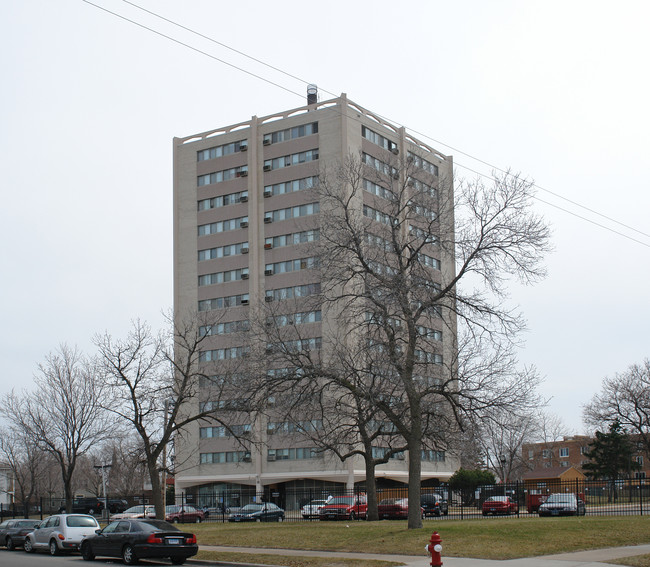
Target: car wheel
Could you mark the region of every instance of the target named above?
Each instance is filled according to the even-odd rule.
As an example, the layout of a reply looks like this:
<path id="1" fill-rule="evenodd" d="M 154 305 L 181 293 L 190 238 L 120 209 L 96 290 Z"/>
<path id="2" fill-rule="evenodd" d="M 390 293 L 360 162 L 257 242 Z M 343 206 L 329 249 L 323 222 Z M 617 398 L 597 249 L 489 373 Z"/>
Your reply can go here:
<path id="1" fill-rule="evenodd" d="M 24 547 L 24 551 L 28 553 L 34 553 L 35 551 L 32 542 L 30 538 L 26 538 L 25 540 Z"/>
<path id="2" fill-rule="evenodd" d="M 195 523 L 201 523 L 202 520 L 201 517 L 197 516 L 195 520 Z"/>
<path id="3" fill-rule="evenodd" d="M 186 559 L 185 557 L 172 557 L 171 560 L 172 564 L 175 565 L 182 565 L 185 563 Z"/>
<path id="4" fill-rule="evenodd" d="M 81 552 L 82 558 L 86 561 L 92 561 L 95 559 L 95 555 L 93 554 L 92 549 L 89 543 L 85 542 L 84 542 L 81 547 Z"/>
<path id="5" fill-rule="evenodd" d="M 56 540 L 52 539 L 49 543 L 49 549 L 50 555 L 55 556 L 59 554 L 59 550 L 57 545 Z"/>
<path id="6" fill-rule="evenodd" d="M 284 521 L 284 517 L 282 516 L 278 516 L 277 518 L 277 522 L 282 522 Z"/>
<path id="7" fill-rule="evenodd" d="M 354 521 L 356 518 L 356 516 L 354 512 L 351 512 L 349 516 L 349 520 Z"/>
<path id="8" fill-rule="evenodd" d="M 138 560 L 135 554 L 133 547 L 131 545 L 127 545 L 123 548 L 122 555 L 123 560 L 126 565 L 134 565 L 138 563 Z"/>
<path id="9" fill-rule="evenodd" d="M 178 517 L 174 517 L 172 521 L 174 524 L 178 524 L 179 523 L 179 519 Z"/>
<path id="10" fill-rule="evenodd" d="M 6 541 L 6 544 L 7 550 L 11 551 L 15 550 L 15 546 L 11 537 L 8 537 Z"/>

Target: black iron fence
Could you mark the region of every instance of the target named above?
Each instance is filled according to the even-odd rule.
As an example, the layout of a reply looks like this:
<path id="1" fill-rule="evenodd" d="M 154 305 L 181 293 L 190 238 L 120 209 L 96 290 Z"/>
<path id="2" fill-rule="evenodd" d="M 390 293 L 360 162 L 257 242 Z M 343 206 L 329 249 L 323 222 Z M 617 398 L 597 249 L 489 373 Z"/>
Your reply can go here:
<path id="1" fill-rule="evenodd" d="M 446 485 L 423 488 L 421 504 L 426 520 L 467 519 L 506 517 L 535 517 L 539 515 L 567 515 L 574 513 L 571 504 L 575 502 L 575 513 L 589 515 L 650 515 L 650 483 L 646 484 L 644 479 L 625 480 L 593 480 L 515 482 L 466 488 L 462 490 L 452 490 Z M 258 518 L 243 518 L 242 509 L 281 509 L 283 521 L 319 521 L 330 519 L 362 520 L 368 516 L 367 498 L 364 488 L 349 491 L 332 488 L 298 490 L 278 488 L 266 489 L 263 494 L 257 494 L 254 488 L 230 490 L 208 490 L 201 486 L 196 492 L 182 492 L 166 502 L 169 512 L 172 506 L 181 507 L 179 521 L 196 521 L 196 515 L 188 513 L 194 509 L 200 510 L 200 521 L 223 522 L 233 520 L 235 515 L 239 515 L 239 521 Z M 124 498 L 108 496 L 108 512 L 104 511 L 106 501 L 102 498 L 87 498 L 76 502 L 77 506 L 85 506 L 84 510 L 75 508 L 73 512 L 92 513 L 105 519 L 132 506 L 152 503 L 151 498 L 144 495 L 134 495 Z M 26 512 L 20 504 L 0 504 L 0 519 L 23 517 L 42 517 L 65 510 L 65 501 L 60 498 L 48 497 L 31 502 Z M 390 517 L 404 517 L 408 504 L 408 492 L 406 486 L 377 489 L 377 499 L 381 513 L 382 506 L 392 506 Z M 556 506 L 547 514 L 544 504 L 552 496 L 551 500 L 569 503 L 564 507 Z M 280 515 L 276 513 L 261 520 L 275 521 Z"/>

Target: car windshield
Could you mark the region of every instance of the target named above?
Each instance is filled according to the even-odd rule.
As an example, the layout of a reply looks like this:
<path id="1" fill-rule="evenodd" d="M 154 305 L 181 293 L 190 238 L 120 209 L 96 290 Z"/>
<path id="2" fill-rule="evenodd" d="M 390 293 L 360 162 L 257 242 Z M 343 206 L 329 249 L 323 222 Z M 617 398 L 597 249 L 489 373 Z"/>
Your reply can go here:
<path id="1" fill-rule="evenodd" d="M 100 527 L 95 518 L 90 516 L 66 516 L 66 525 L 69 527 Z"/>
<path id="2" fill-rule="evenodd" d="M 495 496 L 487 499 L 487 502 L 506 502 L 508 498 L 509 497 L 504 496 Z"/>
<path id="3" fill-rule="evenodd" d="M 569 494 L 570 495 L 560 494 L 553 494 L 548 497 L 546 503 L 574 503 L 574 496 Z"/>
<path id="4" fill-rule="evenodd" d="M 353 504 L 355 503 L 355 499 L 351 497 L 334 497 L 327 503 L 330 504 Z"/>
<path id="5" fill-rule="evenodd" d="M 248 504 L 241 509 L 241 512 L 248 513 L 256 512 L 262 510 L 262 505 L 258 504 Z"/>
<path id="6" fill-rule="evenodd" d="M 396 499 L 385 499 L 381 501 L 378 504 L 383 506 L 397 504 L 395 503 L 400 502 Z"/>
<path id="7" fill-rule="evenodd" d="M 170 505 L 166 506 L 166 513 L 172 513 L 179 512 L 181 511 L 181 507 L 176 505 Z"/>

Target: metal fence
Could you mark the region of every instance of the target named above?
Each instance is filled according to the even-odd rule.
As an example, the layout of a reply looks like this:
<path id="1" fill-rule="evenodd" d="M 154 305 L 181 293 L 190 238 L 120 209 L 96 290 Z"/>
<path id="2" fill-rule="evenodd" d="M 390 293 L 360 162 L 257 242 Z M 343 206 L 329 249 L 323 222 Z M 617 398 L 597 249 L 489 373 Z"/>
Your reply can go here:
<path id="1" fill-rule="evenodd" d="M 422 495 L 436 495 L 443 503 L 439 515 L 426 516 L 425 520 L 442 521 L 452 519 L 470 519 L 504 517 L 538 517 L 538 507 L 552 494 L 573 494 L 584 503 L 586 516 L 607 515 L 650 515 L 650 485 L 643 479 L 625 480 L 592 480 L 517 482 L 468 488 L 464 490 L 452 490 L 446 485 L 422 488 Z M 209 490 L 202 486 L 198 491 L 177 494 L 174 501 L 167 500 L 167 505 L 185 505 L 201 509 L 205 515 L 204 522 L 226 522 L 246 505 L 271 503 L 283 510 L 285 521 L 318 521 L 322 519 L 317 509 L 328 501 L 348 499 L 352 502 L 347 519 L 363 520 L 367 512 L 365 492 L 362 488 L 352 491 L 329 489 L 268 489 L 262 494 L 256 494 L 255 489 Z M 44 517 L 65 509 L 65 501 L 60 498 L 39 498 L 31 503 L 28 512 L 31 517 Z M 135 495 L 125 498 L 109 497 L 109 514 L 98 510 L 92 510 L 96 515 L 106 518 L 112 513 L 133 505 L 150 504 L 151 499 L 143 495 Z M 407 487 L 391 487 L 377 489 L 377 502 L 388 499 L 408 500 Z M 501 500 L 508 498 L 513 505 L 503 514 L 486 513 L 486 501 L 494 498 Z M 0 504 L 0 519 L 24 517 L 25 512 L 19 504 Z M 311 504 L 311 510 L 303 509 Z"/>

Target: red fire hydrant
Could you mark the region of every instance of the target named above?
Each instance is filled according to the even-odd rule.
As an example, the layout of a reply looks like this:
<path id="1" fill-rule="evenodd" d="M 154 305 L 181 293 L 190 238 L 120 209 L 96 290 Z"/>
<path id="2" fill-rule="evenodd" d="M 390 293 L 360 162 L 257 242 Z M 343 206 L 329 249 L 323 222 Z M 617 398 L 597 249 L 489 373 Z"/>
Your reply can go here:
<path id="1" fill-rule="evenodd" d="M 429 545 L 425 546 L 425 550 L 430 553 L 432 557 L 431 562 L 431 567 L 441 567 L 443 563 L 441 553 L 442 551 L 441 538 L 437 531 L 432 534 Z"/>

